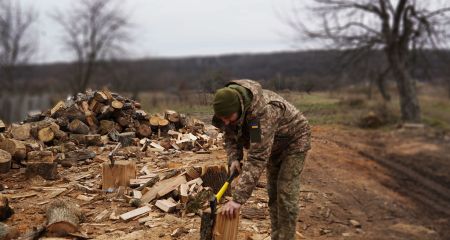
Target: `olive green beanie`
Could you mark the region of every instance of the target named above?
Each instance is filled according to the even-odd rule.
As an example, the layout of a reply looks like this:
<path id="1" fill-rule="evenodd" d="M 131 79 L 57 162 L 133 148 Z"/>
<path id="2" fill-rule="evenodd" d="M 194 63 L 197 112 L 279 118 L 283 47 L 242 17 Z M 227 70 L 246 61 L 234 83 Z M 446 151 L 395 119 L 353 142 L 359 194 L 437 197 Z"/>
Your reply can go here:
<path id="1" fill-rule="evenodd" d="M 241 105 L 240 100 L 238 94 L 235 90 L 228 87 L 224 87 L 216 91 L 214 98 L 213 105 L 214 112 L 216 116 L 223 117 L 227 117 L 234 113 L 239 113 L 241 109 Z"/>

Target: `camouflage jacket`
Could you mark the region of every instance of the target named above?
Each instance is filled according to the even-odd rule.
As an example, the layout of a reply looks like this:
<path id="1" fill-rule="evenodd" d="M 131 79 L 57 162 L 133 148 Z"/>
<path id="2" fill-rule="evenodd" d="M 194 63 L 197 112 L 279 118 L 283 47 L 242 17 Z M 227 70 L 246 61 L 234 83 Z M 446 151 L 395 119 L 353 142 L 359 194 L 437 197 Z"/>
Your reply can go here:
<path id="1" fill-rule="evenodd" d="M 260 84 L 251 80 L 233 80 L 229 84 L 237 84 L 251 91 L 252 97 L 252 102 L 240 119 L 237 125 L 231 126 L 224 126 L 225 147 L 227 154 L 229 163 L 234 160 L 243 160 L 243 148 L 248 149 L 247 159 L 243 165 L 241 176 L 233 195 L 234 201 L 242 204 L 247 201 L 256 185 L 272 153 L 281 149 L 285 149 L 289 146 L 289 152 L 307 152 L 310 148 L 310 128 L 307 120 L 294 106 L 277 94 L 271 91 L 262 89 Z M 243 103 L 241 98 L 241 104 L 243 110 Z"/>

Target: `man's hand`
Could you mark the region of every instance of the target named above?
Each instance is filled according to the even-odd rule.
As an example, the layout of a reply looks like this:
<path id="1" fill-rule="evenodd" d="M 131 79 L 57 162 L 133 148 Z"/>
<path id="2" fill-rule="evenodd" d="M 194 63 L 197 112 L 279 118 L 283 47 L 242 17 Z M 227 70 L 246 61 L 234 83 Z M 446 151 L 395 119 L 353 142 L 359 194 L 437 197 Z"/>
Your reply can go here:
<path id="1" fill-rule="evenodd" d="M 222 212 L 220 212 L 226 216 L 226 217 L 230 218 L 234 218 L 238 216 L 240 208 L 241 208 L 241 204 L 238 203 L 231 200 L 224 204 L 222 208 Z"/>
<path id="2" fill-rule="evenodd" d="M 231 174 L 232 173 L 236 171 L 240 174 L 241 172 L 241 166 L 239 161 L 238 160 L 234 160 L 234 162 L 233 160 L 229 168 Z"/>

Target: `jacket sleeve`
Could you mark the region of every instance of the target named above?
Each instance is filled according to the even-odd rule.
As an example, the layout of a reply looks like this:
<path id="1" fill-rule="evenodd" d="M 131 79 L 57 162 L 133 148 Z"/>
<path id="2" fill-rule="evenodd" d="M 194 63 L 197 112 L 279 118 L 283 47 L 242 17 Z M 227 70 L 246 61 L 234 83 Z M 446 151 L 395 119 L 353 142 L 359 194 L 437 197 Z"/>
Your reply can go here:
<path id="1" fill-rule="evenodd" d="M 236 160 L 241 161 L 243 158 L 243 146 L 242 144 L 238 142 L 236 133 L 234 128 L 230 127 L 225 127 L 224 131 L 224 135 L 225 149 L 227 154 L 228 160 L 228 165 L 230 165 L 232 161 Z"/>
<path id="2" fill-rule="evenodd" d="M 261 138 L 260 142 L 250 142 L 250 147 L 248 153 L 247 159 L 244 163 L 241 175 L 239 181 L 233 194 L 233 201 L 243 204 L 248 200 L 266 166 L 268 160 L 270 156 L 274 139 L 274 137 L 277 127 L 278 120 L 282 114 L 279 113 L 280 109 L 270 104 L 265 106 L 259 115 Z"/>

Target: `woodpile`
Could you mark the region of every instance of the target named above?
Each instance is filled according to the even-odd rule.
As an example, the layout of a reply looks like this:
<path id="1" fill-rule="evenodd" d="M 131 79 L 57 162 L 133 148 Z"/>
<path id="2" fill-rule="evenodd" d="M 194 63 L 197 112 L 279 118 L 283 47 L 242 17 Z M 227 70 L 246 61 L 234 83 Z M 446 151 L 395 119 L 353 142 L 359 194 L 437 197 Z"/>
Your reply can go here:
<path id="1" fill-rule="evenodd" d="M 80 93 L 65 101 L 60 101 L 47 111 L 35 112 L 20 124 L 14 124 L 7 126 L 0 120 L 0 132 L 5 131 L 0 138 L 0 150 L 4 150 L 11 155 L 11 160 L 4 152 L 0 152 L 0 173 L 6 173 L 11 166 L 15 167 L 26 166 L 31 169 L 26 171 L 28 177 L 38 175 L 47 179 L 54 179 L 57 175 L 56 166 L 60 164 L 65 167 L 70 167 L 87 160 L 95 158 L 96 154 L 87 149 L 92 146 L 109 148 L 120 141 L 122 149 L 129 146 L 139 146 L 142 152 L 150 151 L 164 153 L 172 153 L 182 151 L 190 151 L 200 153 L 207 153 L 211 150 L 218 149 L 221 136 L 217 129 L 200 121 L 168 109 L 162 114 L 151 115 L 140 109 L 141 104 L 105 89 L 98 91 L 89 90 L 84 93 Z M 38 153 L 28 154 L 37 151 L 52 151 L 54 155 L 53 161 L 32 159 Z M 47 169 L 51 171 L 45 176 L 40 169 Z M 66 148 L 68 143 L 74 144 L 70 152 Z"/>

